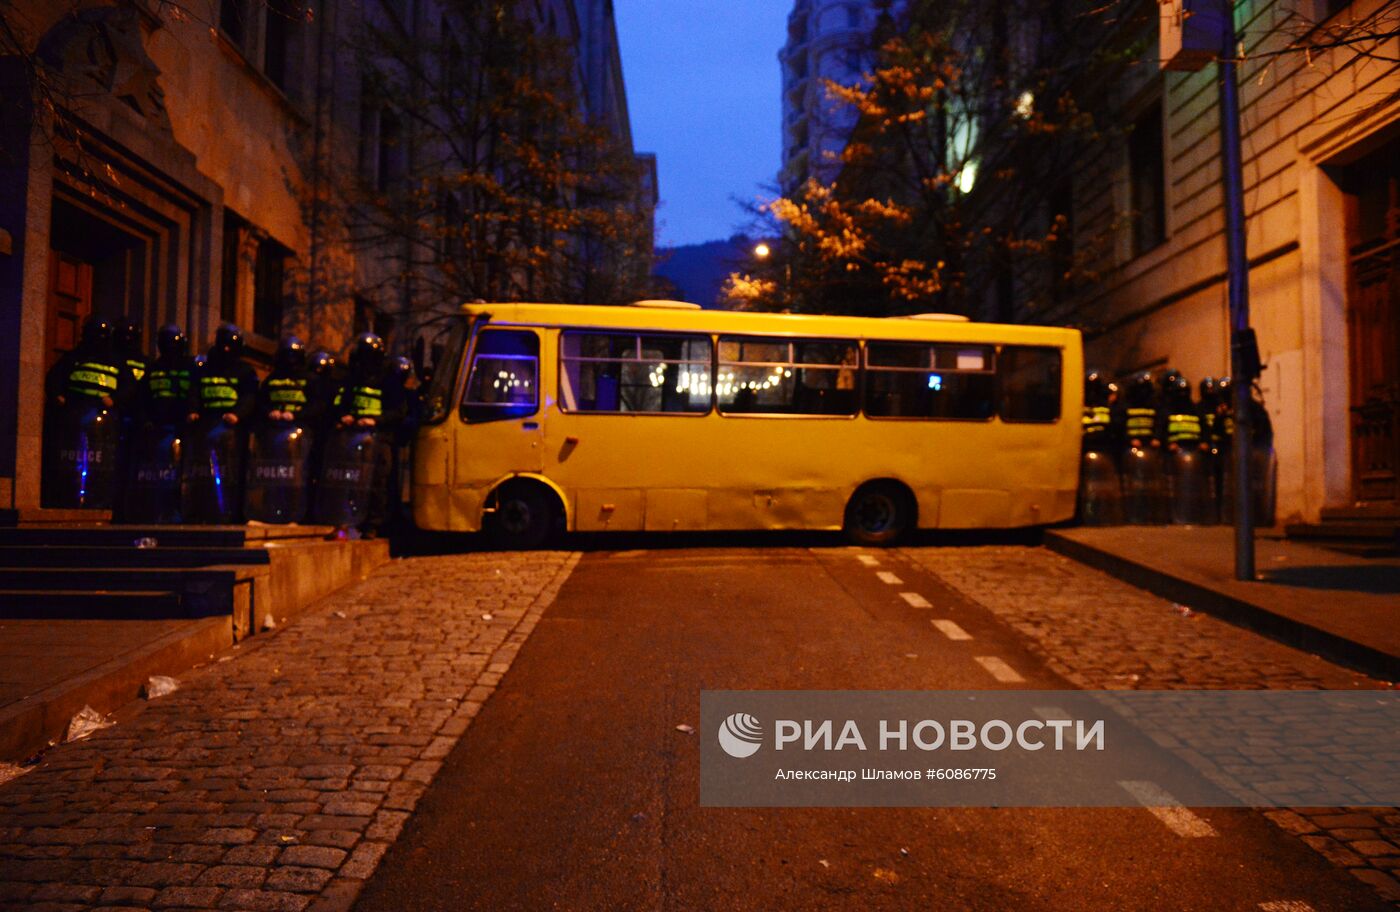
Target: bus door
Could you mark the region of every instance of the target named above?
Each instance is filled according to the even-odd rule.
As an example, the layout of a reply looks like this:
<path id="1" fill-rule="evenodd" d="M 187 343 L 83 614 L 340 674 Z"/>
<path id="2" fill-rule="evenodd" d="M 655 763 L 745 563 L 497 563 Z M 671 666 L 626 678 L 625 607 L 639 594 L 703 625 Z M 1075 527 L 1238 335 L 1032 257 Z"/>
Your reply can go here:
<path id="1" fill-rule="evenodd" d="M 540 393 L 540 337 L 535 330 L 485 327 L 478 335 L 460 413 L 466 427 L 456 437 L 454 486 L 460 498 L 485 498 L 486 486 L 511 473 L 540 473 L 543 467 L 544 432 Z"/>

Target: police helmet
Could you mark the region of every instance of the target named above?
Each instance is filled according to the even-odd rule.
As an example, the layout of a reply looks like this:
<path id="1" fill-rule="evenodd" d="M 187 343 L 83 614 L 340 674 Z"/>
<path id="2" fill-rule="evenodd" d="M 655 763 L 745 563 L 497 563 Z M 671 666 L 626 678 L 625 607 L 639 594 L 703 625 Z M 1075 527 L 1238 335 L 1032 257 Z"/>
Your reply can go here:
<path id="1" fill-rule="evenodd" d="M 81 337 L 81 345 L 85 348 L 92 349 L 105 347 L 110 345 L 113 339 L 114 329 L 112 322 L 99 316 L 93 316 L 88 318 L 83 327 Z"/>
<path id="2" fill-rule="evenodd" d="M 312 372 L 318 376 L 329 376 L 334 370 L 337 364 L 335 357 L 325 350 L 319 350 L 311 354 L 308 363 Z"/>
<path id="3" fill-rule="evenodd" d="M 1172 407 L 1189 407 L 1192 403 L 1192 389 L 1189 381 L 1183 374 L 1178 373 L 1165 379 L 1163 385 L 1164 398 Z"/>
<path id="4" fill-rule="evenodd" d="M 1129 405 L 1136 407 L 1150 407 L 1153 403 L 1156 389 L 1151 372 L 1147 371 L 1141 371 L 1134 375 L 1127 383 L 1126 398 Z"/>
<path id="5" fill-rule="evenodd" d="M 277 370 L 284 371 L 300 370 L 306 366 L 306 345 L 300 338 L 294 335 L 286 335 L 280 341 L 274 359 L 274 365 Z"/>
<path id="6" fill-rule="evenodd" d="M 126 354 L 135 354 L 140 352 L 142 345 L 142 333 L 140 328 L 134 320 L 127 318 L 117 322 L 114 331 L 114 341 L 118 350 Z"/>
<path id="7" fill-rule="evenodd" d="M 188 355 L 189 347 L 189 342 L 188 338 L 181 328 L 174 324 L 166 324 L 159 329 L 157 337 L 157 348 L 160 356 L 167 359 L 182 358 Z"/>
<path id="8" fill-rule="evenodd" d="M 231 361 L 241 357 L 243 351 L 244 341 L 242 330 L 237 326 L 231 323 L 223 323 L 217 329 L 214 343 L 210 351 L 210 358 L 214 360 Z"/>
<path id="9" fill-rule="evenodd" d="M 400 355 L 390 360 L 389 367 L 389 375 L 398 385 L 405 385 L 414 374 L 413 362 L 407 357 Z"/>
<path id="10" fill-rule="evenodd" d="M 1095 369 L 1089 371 L 1085 377 L 1085 387 L 1084 400 L 1086 406 L 1108 406 L 1110 393 L 1108 381 L 1101 371 Z"/>
<path id="11" fill-rule="evenodd" d="M 364 375 L 377 373 L 383 367 L 386 353 L 386 344 L 381 337 L 373 333 L 363 333 L 356 338 L 349 356 L 349 366 L 353 373 Z"/>

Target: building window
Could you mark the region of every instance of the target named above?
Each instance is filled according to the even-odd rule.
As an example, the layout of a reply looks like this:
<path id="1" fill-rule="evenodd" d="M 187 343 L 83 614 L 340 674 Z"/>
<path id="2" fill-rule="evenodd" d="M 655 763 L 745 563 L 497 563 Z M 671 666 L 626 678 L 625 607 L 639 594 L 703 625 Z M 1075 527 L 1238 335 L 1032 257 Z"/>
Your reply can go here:
<path id="1" fill-rule="evenodd" d="M 293 33 L 297 26 L 300 10 L 297 5 L 286 0 L 268 0 L 265 13 L 266 24 L 263 60 L 263 71 L 272 82 L 285 92 L 288 88 L 290 73 L 290 50 L 292 45 Z"/>
<path id="2" fill-rule="evenodd" d="M 221 0 L 219 14 L 219 28 L 232 43 L 241 49 L 245 46 L 248 36 L 248 31 L 246 19 L 247 9 L 242 0 Z"/>
<path id="3" fill-rule="evenodd" d="M 1166 238 L 1165 160 L 1162 120 L 1162 106 L 1160 100 L 1151 105 L 1134 123 L 1128 138 L 1131 216 L 1132 222 L 1132 254 L 1136 257 L 1160 245 Z"/>
<path id="4" fill-rule="evenodd" d="M 280 335 L 285 301 L 284 285 L 287 250 L 275 241 L 264 239 L 258 245 L 254 263 L 253 328 L 256 334 L 269 338 L 275 338 Z"/>
<path id="5" fill-rule="evenodd" d="M 260 71 L 280 89 L 285 91 L 295 68 L 293 64 L 295 46 L 300 24 L 307 16 L 307 7 L 299 0 L 220 0 L 218 25 L 225 38 L 238 49 L 248 63 Z"/>
<path id="6" fill-rule="evenodd" d="M 403 174 L 404 153 L 401 121 L 396 112 L 386 106 L 379 111 L 378 120 L 377 152 L 374 187 L 382 192 L 391 188 Z"/>
<path id="7" fill-rule="evenodd" d="M 246 223 L 231 211 L 225 208 L 221 258 L 220 317 L 223 322 L 236 323 L 238 319 L 238 289 L 239 255 Z"/>

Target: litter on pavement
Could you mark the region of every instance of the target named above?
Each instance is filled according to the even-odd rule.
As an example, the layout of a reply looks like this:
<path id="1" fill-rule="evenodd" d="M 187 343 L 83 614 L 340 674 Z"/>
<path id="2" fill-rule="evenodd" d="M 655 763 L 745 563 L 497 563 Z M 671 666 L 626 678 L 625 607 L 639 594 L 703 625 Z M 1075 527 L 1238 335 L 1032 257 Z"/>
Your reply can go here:
<path id="1" fill-rule="evenodd" d="M 154 675 L 149 678 L 144 689 L 146 699 L 150 700 L 165 696 L 175 692 L 179 687 L 179 683 L 175 678 L 161 675 Z"/>
<path id="2" fill-rule="evenodd" d="M 71 742 L 84 739 L 93 733 L 112 724 L 104 715 L 94 710 L 91 706 L 85 705 L 79 712 L 72 717 L 64 742 Z"/>

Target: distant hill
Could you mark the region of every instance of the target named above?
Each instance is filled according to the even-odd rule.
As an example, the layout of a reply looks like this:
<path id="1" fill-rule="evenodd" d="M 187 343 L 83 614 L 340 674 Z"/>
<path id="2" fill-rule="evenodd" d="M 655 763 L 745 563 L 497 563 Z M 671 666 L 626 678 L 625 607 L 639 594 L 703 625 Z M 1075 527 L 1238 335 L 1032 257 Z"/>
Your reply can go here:
<path id="1" fill-rule="evenodd" d="M 744 270 L 752 260 L 753 242 L 746 236 L 736 235 L 728 239 L 660 249 L 658 253 L 659 264 L 654 272 L 674 285 L 682 299 L 709 308 L 716 308 L 718 297 L 724 281 L 731 272 Z"/>

